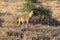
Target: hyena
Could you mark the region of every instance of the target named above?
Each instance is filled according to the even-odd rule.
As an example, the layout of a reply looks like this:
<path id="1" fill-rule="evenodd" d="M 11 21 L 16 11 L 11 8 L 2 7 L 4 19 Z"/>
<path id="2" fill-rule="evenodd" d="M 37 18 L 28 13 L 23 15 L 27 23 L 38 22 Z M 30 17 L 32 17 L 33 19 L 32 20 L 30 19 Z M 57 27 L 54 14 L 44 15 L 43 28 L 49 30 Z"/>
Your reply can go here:
<path id="1" fill-rule="evenodd" d="M 29 18 L 33 15 L 33 11 L 32 11 L 28 13 L 26 13 L 23 15 L 19 17 L 18 21 L 18 25 L 22 24 L 21 25 L 23 24 L 26 23 L 28 24 L 28 22 Z"/>

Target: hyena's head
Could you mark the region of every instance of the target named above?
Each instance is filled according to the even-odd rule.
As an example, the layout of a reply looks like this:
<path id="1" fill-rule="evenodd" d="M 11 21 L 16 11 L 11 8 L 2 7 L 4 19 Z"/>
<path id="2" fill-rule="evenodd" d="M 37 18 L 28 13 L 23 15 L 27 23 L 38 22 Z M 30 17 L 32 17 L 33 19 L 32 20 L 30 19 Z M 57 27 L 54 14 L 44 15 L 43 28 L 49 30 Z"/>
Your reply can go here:
<path id="1" fill-rule="evenodd" d="M 30 17 L 33 15 L 33 11 L 32 10 L 29 14 L 29 18 Z"/>

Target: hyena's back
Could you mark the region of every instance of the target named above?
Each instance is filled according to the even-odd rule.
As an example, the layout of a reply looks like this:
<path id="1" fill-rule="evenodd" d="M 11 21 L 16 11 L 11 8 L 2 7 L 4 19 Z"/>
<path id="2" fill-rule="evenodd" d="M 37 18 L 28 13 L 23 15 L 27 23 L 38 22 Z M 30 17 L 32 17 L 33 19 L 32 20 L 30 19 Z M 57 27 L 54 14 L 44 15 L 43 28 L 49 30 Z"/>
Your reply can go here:
<path id="1" fill-rule="evenodd" d="M 18 20 L 23 22 L 28 20 L 30 18 L 26 15 L 22 16 L 19 18 L 20 19 Z"/>

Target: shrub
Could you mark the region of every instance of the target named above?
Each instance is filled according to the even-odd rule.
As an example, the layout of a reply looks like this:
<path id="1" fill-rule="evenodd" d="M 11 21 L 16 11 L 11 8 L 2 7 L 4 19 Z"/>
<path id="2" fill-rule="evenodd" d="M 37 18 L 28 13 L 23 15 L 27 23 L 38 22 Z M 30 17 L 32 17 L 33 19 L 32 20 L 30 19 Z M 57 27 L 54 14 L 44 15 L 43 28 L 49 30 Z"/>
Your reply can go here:
<path id="1" fill-rule="evenodd" d="M 23 3 L 23 8 L 19 11 L 22 12 L 28 11 L 28 12 L 32 11 L 39 12 L 43 15 L 46 15 L 51 12 L 50 8 L 42 6 L 43 5 L 39 5 L 38 4 L 38 8 L 37 5 L 36 5 L 32 3 L 34 0 L 26 0 L 28 2 L 24 4 Z"/>
<path id="2" fill-rule="evenodd" d="M 28 11 L 29 12 L 33 10 L 36 6 L 34 4 L 29 2 L 30 3 L 26 3 L 22 6 L 24 7 L 19 11 L 23 12 Z"/>
<path id="3" fill-rule="evenodd" d="M 47 15 L 47 14 L 51 13 L 51 9 L 47 7 L 40 6 L 38 7 L 34 8 L 36 9 L 32 9 L 36 12 L 38 12 L 43 15 Z"/>

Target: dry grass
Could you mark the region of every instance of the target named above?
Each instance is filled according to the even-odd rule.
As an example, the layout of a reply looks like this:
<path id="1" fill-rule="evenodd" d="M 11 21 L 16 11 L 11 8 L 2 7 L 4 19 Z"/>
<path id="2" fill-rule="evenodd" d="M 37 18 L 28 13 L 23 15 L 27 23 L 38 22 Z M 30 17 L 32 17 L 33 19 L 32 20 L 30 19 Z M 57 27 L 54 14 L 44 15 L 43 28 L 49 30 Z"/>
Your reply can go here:
<path id="1" fill-rule="evenodd" d="M 36 40 L 43 40 L 43 39 L 46 40 L 60 40 L 60 35 L 59 37 L 60 33 L 60 26 L 56 27 L 55 26 L 43 25 L 42 24 L 32 25 L 29 26 L 28 24 L 26 25 L 17 26 L 16 20 L 17 21 L 18 20 L 17 17 L 23 14 L 20 12 L 18 12 L 18 8 L 19 9 L 24 5 L 22 4 L 26 2 L 22 0 L 12 0 L 14 1 L 10 0 L 0 0 L 0 21 L 1 19 L 0 26 L 0 40 L 23 40 L 21 39 L 26 40 L 33 40 L 31 39 Z M 60 6 L 60 4 L 57 4 L 57 0 L 55 1 L 48 1 L 45 3 L 49 5 L 49 7 L 51 7 L 53 13 L 52 14 L 52 18 L 54 18 L 59 21 L 60 21 L 60 7 L 56 7 L 59 6 Z M 7 3 L 7 1 L 8 1 L 8 2 Z M 2 21 L 3 21 L 3 22 L 2 23 Z M 27 36 L 26 37 L 26 35 L 27 35 Z M 39 39 L 39 38 L 40 38 L 41 39 Z M 44 38 L 45 38 L 46 39 L 44 39 Z"/>

